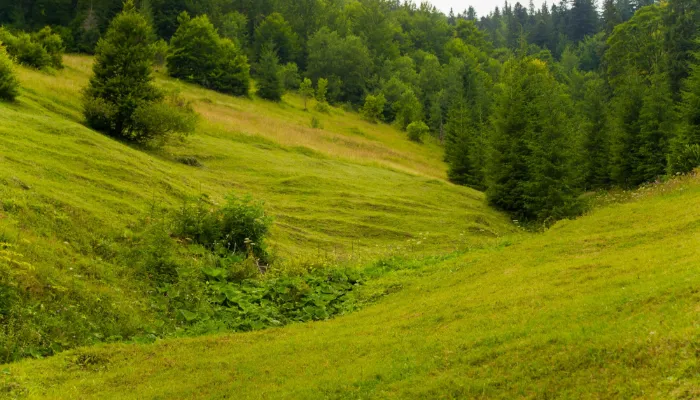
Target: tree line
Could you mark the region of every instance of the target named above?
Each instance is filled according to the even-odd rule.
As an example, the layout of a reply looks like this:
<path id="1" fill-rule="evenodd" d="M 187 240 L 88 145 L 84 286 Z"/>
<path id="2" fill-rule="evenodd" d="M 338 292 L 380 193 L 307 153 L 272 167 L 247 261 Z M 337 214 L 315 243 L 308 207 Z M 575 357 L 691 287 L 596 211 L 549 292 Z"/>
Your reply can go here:
<path id="1" fill-rule="evenodd" d="M 249 96 L 251 75 L 261 97 L 279 102 L 285 90 L 298 90 L 303 98 L 317 97 L 322 110 L 328 102 L 359 110 L 367 121 L 393 123 L 418 143 L 430 134 L 443 144 L 451 181 L 485 191 L 491 204 L 524 221 L 550 221 L 581 213 L 580 193 L 617 186 L 630 188 L 665 175 L 688 172 L 700 164 L 700 69 L 696 56 L 700 8 L 696 0 L 672 0 L 658 4 L 651 0 L 606 0 L 598 7 L 593 0 L 575 0 L 540 6 L 507 3 L 480 18 L 472 8 L 445 15 L 430 4 L 384 0 L 138 0 L 129 12 L 144 20 L 143 50 L 149 60 L 159 51 L 169 75 L 232 95 Z M 97 52 L 98 62 L 109 49 L 105 43 L 113 17 L 122 11 L 122 0 L 30 0 L 0 6 L 0 21 L 12 30 L 38 31 L 50 25 L 69 51 Z M 157 108 L 137 112 L 136 106 L 119 111 L 97 99 L 86 106 L 86 117 L 93 111 L 93 126 L 129 133 L 155 119 Z M 150 104 L 163 97 L 147 89 L 136 96 Z M 130 115 L 126 127 L 106 120 L 105 115 Z M 103 98 L 97 84 L 91 83 L 93 99 Z"/>

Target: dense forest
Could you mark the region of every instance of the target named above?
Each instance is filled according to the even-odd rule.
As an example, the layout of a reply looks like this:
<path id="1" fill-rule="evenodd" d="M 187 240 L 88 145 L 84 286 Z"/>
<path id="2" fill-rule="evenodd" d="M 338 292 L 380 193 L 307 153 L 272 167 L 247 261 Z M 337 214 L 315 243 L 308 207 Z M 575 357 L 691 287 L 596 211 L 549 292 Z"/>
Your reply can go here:
<path id="1" fill-rule="evenodd" d="M 68 52 L 97 53 L 96 75 L 88 91 L 96 100 L 109 89 L 99 83 L 99 73 L 109 75 L 118 42 L 129 40 L 129 26 L 136 26 L 144 40 L 135 42 L 133 66 L 144 74 L 130 94 L 146 100 L 159 96 L 147 85 L 150 58 L 161 58 L 171 76 L 234 95 L 249 95 L 249 73 L 256 82 L 258 96 L 278 102 L 285 90 L 300 90 L 300 94 L 358 111 L 369 121 L 393 123 L 419 143 L 427 132 L 443 143 L 451 181 L 485 191 L 491 204 L 522 221 L 546 222 L 581 213 L 581 193 L 615 186 L 630 188 L 669 175 L 688 172 L 700 164 L 700 60 L 696 57 L 700 6 L 695 0 L 605 0 L 601 5 L 592 0 L 575 0 L 537 6 L 506 3 L 485 16 L 477 16 L 473 8 L 446 15 L 428 3 L 379 0 L 139 0 L 132 6 L 139 17 L 129 23 L 123 13 L 122 28 L 108 26 L 123 9 L 123 0 L 7 0 L 0 3 L 0 23 L 10 32 L 31 32 L 41 42 L 40 32 L 50 25 Z M 86 105 L 87 123 L 119 136 L 135 137 L 139 120 L 153 119 L 160 109 L 152 106 L 147 112 L 132 109 L 116 123 L 103 121 L 105 104 L 95 101 Z M 176 122 L 191 131 L 186 112 Z"/>

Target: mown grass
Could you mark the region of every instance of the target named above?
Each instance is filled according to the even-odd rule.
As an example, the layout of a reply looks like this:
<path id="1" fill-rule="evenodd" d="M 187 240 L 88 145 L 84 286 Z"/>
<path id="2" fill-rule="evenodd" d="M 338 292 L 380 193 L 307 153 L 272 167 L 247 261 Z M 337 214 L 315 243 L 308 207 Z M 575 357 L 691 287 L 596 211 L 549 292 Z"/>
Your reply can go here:
<path id="1" fill-rule="evenodd" d="M 181 340 L 166 340 L 153 345 L 114 345 L 82 349 L 42 361 L 29 361 L 5 367 L 5 390 L 31 398 L 405 398 L 599 398 L 694 399 L 700 395 L 700 178 L 692 177 L 646 189 L 621 204 L 612 204 L 575 221 L 562 221 L 544 234 L 504 238 L 495 246 L 474 250 L 421 269 L 389 273 L 374 283 L 396 291 L 379 303 L 354 314 L 326 322 L 296 325 L 258 332 Z"/>
<path id="2" fill-rule="evenodd" d="M 510 230 L 507 219 L 485 207 L 483 194 L 446 183 L 441 149 L 437 144 L 417 145 L 406 140 L 405 135 L 388 126 L 365 123 L 353 114 L 334 109 L 330 115 L 302 111 L 301 100 L 289 94 L 281 104 L 228 97 L 162 77 L 157 82 L 167 90 L 176 90 L 192 101 L 202 117 L 196 134 L 184 143 L 170 146 L 162 151 L 150 152 L 128 147 L 81 126 L 80 90 L 86 85 L 90 73 L 91 57 L 68 56 L 65 61 L 67 68 L 54 76 L 26 69 L 19 70 L 24 92 L 18 105 L 0 105 L 1 176 L 11 179 L 3 187 L 3 198 L 38 196 L 59 201 L 99 219 L 102 223 L 119 228 L 155 203 L 173 207 L 190 195 L 207 194 L 219 201 L 229 192 L 248 193 L 265 201 L 276 222 L 273 239 L 279 252 L 286 255 L 307 251 L 344 251 L 395 246 L 428 231 L 438 250 L 455 248 L 461 233 L 472 236 L 494 236 Z M 324 129 L 310 129 L 309 124 L 312 113 L 323 121 Z M 188 160 L 196 160 L 202 167 L 187 166 Z"/>
<path id="3" fill-rule="evenodd" d="M 24 68 L 18 70 L 23 90 L 17 102 L 0 104 L 0 252 L 0 291 L 0 313 L 14 313 L 14 322 L 0 325 L 0 362 L 56 353 L 76 346 L 138 338 L 156 331 L 173 334 L 173 320 L 164 329 L 156 286 L 134 255 L 147 250 L 138 248 L 140 234 L 164 215 L 203 194 L 220 204 L 228 194 L 249 195 L 266 202 L 265 208 L 275 219 L 269 243 L 274 256 L 273 273 L 304 270 L 304 263 L 363 265 L 379 257 L 395 254 L 426 255 L 485 245 L 514 229 L 506 217 L 487 208 L 481 193 L 445 182 L 441 148 L 435 142 L 420 146 L 409 142 L 403 133 L 389 126 L 365 123 L 355 114 L 333 109 L 329 115 L 303 111 L 300 99 L 290 93 L 281 104 L 224 96 L 157 75 L 157 85 L 191 99 L 202 117 L 195 135 L 180 143 L 173 143 L 160 150 L 132 147 L 82 126 L 81 91 L 88 83 L 92 58 L 82 56 L 66 56 L 66 68 L 52 75 Z M 179 267 L 194 269 L 200 260 L 183 247 L 177 258 Z M 311 116 L 321 119 L 324 129 L 310 129 Z"/>

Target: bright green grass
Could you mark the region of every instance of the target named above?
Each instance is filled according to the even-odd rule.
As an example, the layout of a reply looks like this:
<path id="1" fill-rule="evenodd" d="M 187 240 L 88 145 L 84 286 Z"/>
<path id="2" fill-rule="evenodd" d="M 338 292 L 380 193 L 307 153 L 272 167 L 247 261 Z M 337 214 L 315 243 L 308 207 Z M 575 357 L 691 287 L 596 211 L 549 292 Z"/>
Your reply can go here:
<path id="1" fill-rule="evenodd" d="M 0 104 L 0 192 L 4 202 L 32 205 L 46 203 L 59 204 L 70 213 L 84 214 L 118 230 L 155 205 L 177 206 L 188 196 L 207 194 L 219 202 L 229 192 L 248 193 L 265 201 L 276 222 L 272 240 L 278 252 L 286 256 L 303 252 L 364 250 L 399 246 L 427 231 L 432 250 L 453 249 L 461 245 L 460 234 L 486 238 L 512 230 L 506 218 L 486 208 L 483 194 L 445 182 L 441 148 L 435 144 L 420 146 L 406 140 L 405 135 L 388 126 L 367 124 L 355 115 L 336 110 L 330 115 L 319 115 L 325 126 L 324 131 L 307 128 L 312 113 L 302 112 L 298 97 L 290 96 L 280 105 L 259 100 L 237 99 L 161 78 L 159 84 L 170 89 L 178 88 L 185 97 L 193 100 L 202 118 L 196 134 L 185 143 L 154 153 L 131 148 L 80 126 L 80 90 L 86 85 L 90 72 L 90 57 L 66 57 L 66 69 L 54 77 L 26 69 L 21 70 L 23 92 L 18 105 Z M 204 165 L 200 168 L 187 166 L 176 161 L 183 157 L 194 157 Z"/>
<path id="2" fill-rule="evenodd" d="M 433 141 L 421 146 L 407 140 L 405 134 L 387 125 L 371 125 L 354 114 L 335 109 L 328 115 L 303 111 L 300 99 L 289 94 L 281 104 L 225 96 L 158 75 L 157 84 L 169 90 L 178 89 L 202 115 L 196 134 L 183 142 L 155 151 L 131 147 L 82 126 L 80 91 L 86 86 L 91 72 L 91 57 L 69 56 L 65 58 L 66 69 L 51 75 L 28 69 L 18 69 L 23 91 L 15 104 L 0 103 L 0 277 L 17 285 L 24 296 L 21 309 L 26 316 L 0 327 L 0 363 L 31 354 L 46 354 L 89 344 L 139 337 L 157 328 L 163 317 L 154 301 L 154 284 L 125 254 L 134 247 L 145 220 L 163 216 L 163 211 L 180 207 L 186 199 L 205 194 L 220 204 L 229 193 L 248 194 L 266 202 L 266 209 L 275 219 L 269 243 L 275 256 L 272 271 L 303 270 L 305 266 L 322 259 L 325 264 L 362 265 L 388 253 L 419 256 L 485 245 L 514 230 L 506 217 L 488 208 L 481 193 L 447 183 L 441 147 Z M 188 267 L 196 261 L 183 245 L 178 265 Z M 310 129 L 311 115 L 320 119 L 325 129 Z M 188 166 L 178 160 L 186 157 L 200 161 L 201 167 Z"/>
<path id="3" fill-rule="evenodd" d="M 118 345 L 83 349 L 42 361 L 28 361 L 6 367 L 6 386 L 35 398 L 108 398 L 112 399 L 231 398 L 543 398 L 598 399 L 602 398 L 691 399 L 700 397 L 700 178 L 689 178 L 634 195 L 643 199 L 606 207 L 576 221 L 563 221 L 542 235 L 514 237 L 488 249 L 476 250 L 421 270 L 388 274 L 380 284 L 400 284 L 402 289 L 363 311 L 327 322 L 296 325 L 259 332 L 192 339 L 163 341 L 153 345 Z"/>

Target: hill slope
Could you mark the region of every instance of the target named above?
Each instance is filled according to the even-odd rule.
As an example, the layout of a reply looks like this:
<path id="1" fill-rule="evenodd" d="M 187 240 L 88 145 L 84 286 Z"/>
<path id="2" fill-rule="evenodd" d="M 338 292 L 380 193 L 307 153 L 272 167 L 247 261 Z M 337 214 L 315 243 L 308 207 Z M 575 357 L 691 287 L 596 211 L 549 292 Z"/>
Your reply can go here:
<path id="1" fill-rule="evenodd" d="M 330 321 L 251 333 L 162 342 L 152 345 L 119 345 L 79 350 L 44 361 L 31 361 L 7 367 L 5 384 L 34 398 L 405 398 L 698 398 L 700 390 L 700 177 L 691 177 L 636 193 L 632 202 L 608 206 L 578 220 L 561 222 L 545 234 L 504 240 L 497 246 L 475 251 L 413 273 L 400 272 L 386 278 L 402 283 L 403 289 L 371 307 L 357 313 Z"/>
<path id="2" fill-rule="evenodd" d="M 144 230 L 167 213 L 204 194 L 219 205 L 228 194 L 249 194 L 266 202 L 265 209 L 275 220 L 269 240 L 278 263 L 292 263 L 317 258 L 362 264 L 387 254 L 434 254 L 486 243 L 514 229 L 506 217 L 488 208 L 481 193 L 445 182 L 441 147 L 435 143 L 420 145 L 409 142 L 404 134 L 389 126 L 365 123 L 355 114 L 335 109 L 329 114 L 303 111 L 300 99 L 290 94 L 280 105 L 253 99 L 237 99 L 181 83 L 158 74 L 157 84 L 190 99 L 202 116 L 195 136 L 157 151 L 131 147 L 82 126 L 81 92 L 90 77 L 91 57 L 66 56 L 66 69 L 51 75 L 28 69 L 19 69 L 22 91 L 17 103 L 0 103 L 0 315 L 13 315 L 12 322 L 0 325 L 0 364 L 29 356 L 45 356 L 78 346 L 131 339 L 162 329 L 162 309 L 159 283 L 139 264 L 161 265 L 161 244 L 139 242 Z M 194 267 L 193 280 L 204 285 L 196 253 L 187 253 L 182 245 L 181 253 L 163 258 L 173 269 L 172 257 L 184 268 Z M 172 335 L 178 322 L 169 317 L 165 331 Z M 325 129 L 310 129 L 312 115 L 320 120 Z M 196 308 L 198 303 L 190 298 L 187 303 Z"/>

